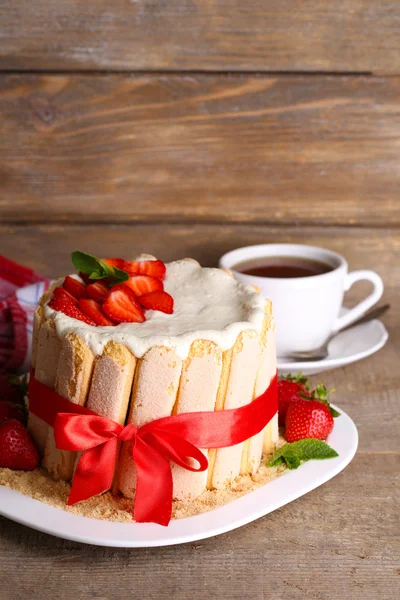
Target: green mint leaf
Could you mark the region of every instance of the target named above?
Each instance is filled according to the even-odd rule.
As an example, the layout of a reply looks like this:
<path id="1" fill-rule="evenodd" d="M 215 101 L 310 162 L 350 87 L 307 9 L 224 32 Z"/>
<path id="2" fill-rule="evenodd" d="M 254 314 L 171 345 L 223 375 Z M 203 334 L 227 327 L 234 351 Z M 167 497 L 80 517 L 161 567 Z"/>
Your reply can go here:
<path id="1" fill-rule="evenodd" d="M 314 459 L 320 460 L 330 458 L 337 457 L 339 454 L 324 441 L 312 438 L 308 438 L 295 442 L 286 444 L 276 451 L 272 456 L 269 463 L 269 466 L 276 466 L 285 462 L 289 469 L 296 469 L 302 462 Z"/>
<path id="2" fill-rule="evenodd" d="M 102 271 L 105 275 L 107 277 L 113 277 L 114 275 L 115 268 L 102 261 L 99 258 L 98 260 L 99 266 L 100 266 Z"/>
<path id="3" fill-rule="evenodd" d="M 94 256 L 80 251 L 76 251 L 72 253 L 72 262 L 77 270 L 89 276 L 89 279 L 95 280 L 109 278 L 111 281 L 110 286 L 118 284 L 128 280 L 129 278 L 129 274 L 122 270 L 111 266 Z"/>
<path id="4" fill-rule="evenodd" d="M 109 277 L 105 272 L 98 271 L 94 271 L 87 275 L 89 275 L 89 279 L 98 280 L 96 279 L 101 279 Z"/>
<path id="5" fill-rule="evenodd" d="M 130 277 L 128 273 L 122 270 L 115 267 L 113 267 L 114 274 L 113 277 L 117 279 L 116 283 L 123 283 L 123 282 L 128 280 Z M 114 285 L 114 284 L 115 283 L 111 284 Z"/>
<path id="6" fill-rule="evenodd" d="M 74 251 L 71 256 L 73 264 L 78 271 L 90 276 L 93 273 L 103 273 L 104 271 L 102 266 L 103 262 L 91 255 L 80 251 Z"/>

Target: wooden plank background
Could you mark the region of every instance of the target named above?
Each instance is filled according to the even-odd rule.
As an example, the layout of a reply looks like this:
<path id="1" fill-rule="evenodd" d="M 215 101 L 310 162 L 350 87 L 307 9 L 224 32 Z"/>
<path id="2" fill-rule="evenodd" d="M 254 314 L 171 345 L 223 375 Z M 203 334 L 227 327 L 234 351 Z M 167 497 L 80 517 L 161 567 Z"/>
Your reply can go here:
<path id="1" fill-rule="evenodd" d="M 39 69 L 44 70 L 184 70 L 305 71 L 398 73 L 400 66 L 399 40 L 400 34 L 400 7 L 397 1 L 359 0 L 343 0 L 336 2 L 321 0 L 246 0 L 98 0 L 18 0 L 3 0 L 0 7 L 0 19 L 2 24 L 0 68 L 19 70 Z"/>
<path id="2" fill-rule="evenodd" d="M 135 550 L 97 548 L 51 538 L 0 518 L 0 600 L 88 600 L 168 599 L 275 600 L 393 600 L 398 590 L 400 556 L 398 495 L 400 378 L 398 348 L 400 344 L 400 3 L 393 0 L 123 0 L 4 0 L 0 4 L 0 252 L 52 278 L 70 270 L 70 251 L 78 248 L 98 254 L 131 256 L 144 250 L 169 260 L 189 255 L 213 267 L 221 254 L 237 246 L 267 242 L 296 242 L 325 246 L 346 255 L 351 269 L 370 268 L 380 272 L 385 284 L 384 300 L 393 306 L 384 319 L 391 337 L 380 353 L 350 366 L 323 374 L 328 387 L 337 387 L 337 403 L 354 418 L 360 433 L 359 451 L 350 466 L 327 485 L 262 519 L 229 534 L 182 547 Z M 369 286 L 358 283 L 345 298 L 350 305 L 366 294 Z"/>
<path id="3" fill-rule="evenodd" d="M 309 223 L 311 218 L 315 223 L 381 225 L 387 222 L 400 224 L 399 198 L 400 78 L 336 77 L 257 77 L 249 75 L 143 76 L 49 76 L 15 75 L 0 77 L 0 146 L 3 157 L 0 167 L 3 191 L 0 200 L 0 217 L 4 220 L 89 221 L 190 220 Z"/>

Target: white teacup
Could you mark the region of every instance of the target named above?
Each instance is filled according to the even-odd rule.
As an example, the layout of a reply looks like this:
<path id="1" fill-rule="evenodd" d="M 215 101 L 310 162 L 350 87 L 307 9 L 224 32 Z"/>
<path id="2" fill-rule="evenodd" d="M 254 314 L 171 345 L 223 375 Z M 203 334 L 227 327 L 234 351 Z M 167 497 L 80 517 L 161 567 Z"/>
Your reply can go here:
<path id="1" fill-rule="evenodd" d="M 340 255 L 332 251 L 317 247 L 298 244 L 263 244 L 236 249 L 222 256 L 219 263 L 220 268 L 230 269 L 235 277 L 246 284 L 258 286 L 264 296 L 272 300 L 277 326 L 277 354 L 282 357 L 291 352 L 312 350 L 323 344 L 330 334 L 352 323 L 381 298 L 383 291 L 383 283 L 378 274 L 370 270 L 361 270 L 348 273 L 348 262 Z M 265 258 L 287 256 L 314 260 L 328 265 L 333 269 L 326 273 L 303 277 L 285 278 L 262 277 L 244 274 L 234 268 L 251 261 L 252 266 L 262 265 Z M 373 283 L 373 290 L 371 294 L 343 316 L 339 317 L 344 293 L 358 280 L 367 280 Z"/>

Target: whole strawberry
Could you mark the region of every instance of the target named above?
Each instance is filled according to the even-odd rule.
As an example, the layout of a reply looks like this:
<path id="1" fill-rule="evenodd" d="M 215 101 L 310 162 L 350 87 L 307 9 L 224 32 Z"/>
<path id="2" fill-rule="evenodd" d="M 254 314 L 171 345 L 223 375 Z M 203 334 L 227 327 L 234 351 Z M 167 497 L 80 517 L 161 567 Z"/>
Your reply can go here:
<path id="1" fill-rule="evenodd" d="M 38 453 L 30 435 L 22 423 L 16 419 L 11 419 L 0 422 L 0 467 L 30 471 L 35 469 L 38 465 L 39 459 Z"/>
<path id="2" fill-rule="evenodd" d="M 10 402 L 6 400 L 0 400 L 0 421 L 7 419 L 16 419 L 24 423 L 25 421 L 25 412 L 21 405 Z"/>
<path id="3" fill-rule="evenodd" d="M 278 417 L 280 425 L 284 425 L 287 411 L 288 408 L 291 403 L 302 398 L 301 394 L 308 395 L 308 388 L 307 384 L 308 380 L 300 372 L 294 377 L 289 374 L 278 381 Z"/>
<path id="4" fill-rule="evenodd" d="M 321 440 L 325 440 L 331 432 L 334 424 L 334 420 L 329 407 L 316 400 L 299 399 L 289 405 L 286 415 L 286 431 L 285 435 L 287 442 L 291 443 L 302 439 L 313 438 Z"/>

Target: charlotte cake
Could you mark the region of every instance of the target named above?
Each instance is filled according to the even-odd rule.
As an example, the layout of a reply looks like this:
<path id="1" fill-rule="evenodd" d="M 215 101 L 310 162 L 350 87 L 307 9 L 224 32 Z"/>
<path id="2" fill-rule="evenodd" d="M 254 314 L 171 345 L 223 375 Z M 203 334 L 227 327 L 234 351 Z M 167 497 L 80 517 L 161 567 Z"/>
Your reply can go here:
<path id="1" fill-rule="evenodd" d="M 117 301 L 107 303 L 105 298 L 112 294 L 102 282 L 93 289 L 91 280 L 74 275 L 58 280 L 42 299 L 36 311 L 34 323 L 32 362 L 36 378 L 68 399 L 122 424 L 131 422 L 138 426 L 158 418 L 180 413 L 235 408 L 249 403 L 267 388 L 276 371 L 275 342 L 275 326 L 270 302 L 254 290 L 233 279 L 230 273 L 219 269 L 202 268 L 195 260 L 184 259 L 164 265 L 149 254 L 135 260 L 108 259 L 109 269 L 121 269 L 129 274 L 130 279 L 111 288 Z M 278 438 L 278 423 L 276 415 L 261 433 L 242 444 L 216 450 L 202 450 L 209 458 L 208 472 L 191 472 L 172 464 L 174 498 L 188 500 L 198 497 L 205 489 L 227 488 L 238 475 L 254 474 L 259 467 L 262 454 L 274 451 Z M 71 480 L 76 458 L 74 453 L 59 450 L 55 447 L 53 430 L 34 415 L 30 415 L 29 428 L 43 457 L 42 464 L 55 479 Z M 134 497 L 136 480 L 134 463 L 124 443 L 121 448 L 113 489 L 129 499 Z M 69 315 L 67 309 L 58 310 L 61 286 L 76 294 L 76 319 Z M 127 285 L 130 289 L 128 298 L 137 306 L 130 322 L 125 322 L 118 310 L 122 307 L 118 303 Z M 104 298 L 96 296 L 98 303 L 82 302 L 82 298 L 100 293 L 104 288 Z"/>

